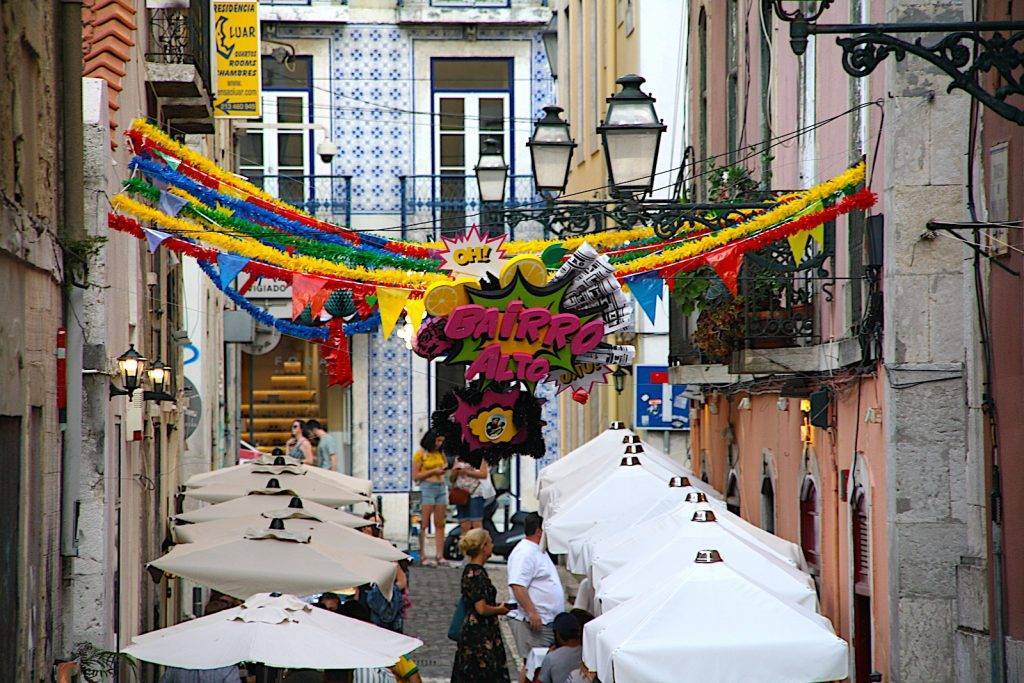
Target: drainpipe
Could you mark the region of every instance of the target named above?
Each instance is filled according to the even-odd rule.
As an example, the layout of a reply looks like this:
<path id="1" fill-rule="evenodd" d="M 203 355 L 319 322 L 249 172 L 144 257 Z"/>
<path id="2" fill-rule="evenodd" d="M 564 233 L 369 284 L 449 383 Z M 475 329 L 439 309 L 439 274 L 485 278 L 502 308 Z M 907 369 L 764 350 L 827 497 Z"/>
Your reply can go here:
<path id="1" fill-rule="evenodd" d="M 82 0 L 60 0 L 60 67 L 63 92 L 61 134 L 63 184 L 62 239 L 65 243 L 85 238 L 84 217 L 84 174 L 82 86 Z M 66 426 L 63 437 L 61 481 L 61 553 L 65 556 L 77 556 L 77 520 L 78 502 L 77 493 L 81 456 L 82 434 L 82 360 L 84 341 L 82 302 L 82 289 L 70 284 L 65 271 L 64 323 L 67 334 L 66 388 L 67 392 Z"/>

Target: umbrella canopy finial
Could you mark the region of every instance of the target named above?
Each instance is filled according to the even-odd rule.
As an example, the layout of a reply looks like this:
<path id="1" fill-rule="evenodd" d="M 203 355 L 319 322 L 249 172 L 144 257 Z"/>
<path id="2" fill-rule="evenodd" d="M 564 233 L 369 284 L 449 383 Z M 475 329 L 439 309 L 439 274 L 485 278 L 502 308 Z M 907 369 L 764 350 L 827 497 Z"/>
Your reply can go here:
<path id="1" fill-rule="evenodd" d="M 276 518 L 271 519 L 269 529 L 276 530 L 285 530 L 284 521 L 280 518 Z"/>
<path id="2" fill-rule="evenodd" d="M 693 515 L 692 520 L 694 522 L 704 523 L 717 521 L 715 514 L 712 510 L 696 510 Z"/>
<path id="3" fill-rule="evenodd" d="M 609 429 L 614 430 L 622 430 L 626 428 L 625 423 L 621 421 L 611 421 L 609 425 Z"/>
<path id="4" fill-rule="evenodd" d="M 278 466 L 282 466 L 286 464 L 286 459 L 282 456 L 276 456 L 273 461 L 273 465 Z"/>
<path id="5" fill-rule="evenodd" d="M 275 488 L 279 489 L 281 486 L 279 480 L 276 478 L 271 478 L 267 483 L 265 487 L 269 489 Z"/>
<path id="6" fill-rule="evenodd" d="M 682 476 L 674 476 L 669 481 L 669 488 L 675 488 L 688 487 L 691 485 L 688 477 Z"/>
<path id="7" fill-rule="evenodd" d="M 706 503 L 707 499 L 706 494 L 702 492 L 689 492 L 684 499 L 685 502 L 692 503 Z"/>
<path id="8" fill-rule="evenodd" d="M 299 496 L 293 496 L 290 501 L 288 505 L 289 508 L 301 509 L 304 507 L 303 502 Z"/>
<path id="9" fill-rule="evenodd" d="M 626 445 L 633 444 L 642 444 L 641 440 L 639 436 L 635 434 L 630 434 L 623 437 L 622 443 Z"/>
<path id="10" fill-rule="evenodd" d="M 721 555 L 717 549 L 706 549 L 698 551 L 695 559 L 695 563 L 707 564 L 723 562 Z"/>

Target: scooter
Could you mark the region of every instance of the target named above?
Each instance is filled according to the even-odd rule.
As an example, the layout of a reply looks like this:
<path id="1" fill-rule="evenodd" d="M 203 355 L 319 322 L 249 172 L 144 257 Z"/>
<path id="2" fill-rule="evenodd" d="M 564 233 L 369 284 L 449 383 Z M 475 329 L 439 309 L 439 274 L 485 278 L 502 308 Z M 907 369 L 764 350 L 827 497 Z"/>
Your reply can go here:
<path id="1" fill-rule="evenodd" d="M 498 502 L 502 495 L 494 497 L 485 507 L 482 523 L 483 528 L 488 531 L 491 536 L 494 547 L 494 554 L 498 555 L 507 561 L 508 557 L 517 543 L 525 537 L 525 520 L 527 513 L 523 511 L 514 512 L 509 518 L 506 531 L 499 533 L 492 518 L 498 509 Z M 457 526 L 447 534 L 444 545 L 443 552 L 445 559 L 452 561 L 459 561 L 464 557 L 459 547 L 459 541 L 461 537 L 461 527 Z"/>

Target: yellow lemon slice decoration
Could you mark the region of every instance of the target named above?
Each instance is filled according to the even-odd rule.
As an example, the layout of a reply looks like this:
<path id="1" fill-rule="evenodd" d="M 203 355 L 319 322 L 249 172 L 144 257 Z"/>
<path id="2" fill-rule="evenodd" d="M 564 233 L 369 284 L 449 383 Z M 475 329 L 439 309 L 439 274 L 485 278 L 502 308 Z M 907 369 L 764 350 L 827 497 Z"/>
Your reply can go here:
<path id="1" fill-rule="evenodd" d="M 542 286 L 548 283 L 548 271 L 544 263 L 539 257 L 531 255 L 523 255 L 511 259 L 502 269 L 499 280 L 502 286 L 506 286 L 512 281 L 517 270 L 521 273 L 526 281 L 535 286 Z"/>
<path id="2" fill-rule="evenodd" d="M 432 316 L 445 316 L 451 313 L 459 303 L 459 294 L 454 286 L 446 284 L 436 284 L 427 290 L 424 297 L 424 305 L 426 312 Z"/>

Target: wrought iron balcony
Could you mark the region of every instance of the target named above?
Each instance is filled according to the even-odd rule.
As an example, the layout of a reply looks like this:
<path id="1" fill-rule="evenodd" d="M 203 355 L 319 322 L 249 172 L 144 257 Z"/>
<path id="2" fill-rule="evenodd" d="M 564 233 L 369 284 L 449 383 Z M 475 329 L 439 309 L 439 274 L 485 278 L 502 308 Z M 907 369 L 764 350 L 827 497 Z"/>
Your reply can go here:
<path id="1" fill-rule="evenodd" d="M 351 184 L 352 176 L 348 175 L 246 175 L 249 180 L 269 193 L 314 216 L 348 227 L 351 222 Z"/>
<path id="2" fill-rule="evenodd" d="M 178 133 L 212 133 L 212 103 L 209 95 L 211 79 L 210 44 L 210 0 L 190 0 L 187 7 L 158 7 L 149 9 L 149 41 L 150 51 L 146 53 L 147 79 L 157 100 L 161 116 Z"/>
<path id="3" fill-rule="evenodd" d="M 504 212 L 524 206 L 541 204 L 544 199 L 535 192 L 532 175 L 512 175 L 508 181 L 505 200 L 501 207 L 481 204 L 476 177 L 472 175 L 440 175 L 420 175 L 400 176 L 401 223 L 404 233 L 413 231 L 431 234 L 434 238 L 449 232 L 458 233 L 473 225 L 488 227 L 494 230 L 503 230 Z"/>

